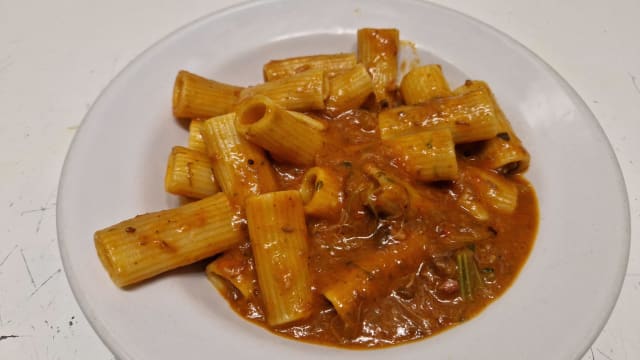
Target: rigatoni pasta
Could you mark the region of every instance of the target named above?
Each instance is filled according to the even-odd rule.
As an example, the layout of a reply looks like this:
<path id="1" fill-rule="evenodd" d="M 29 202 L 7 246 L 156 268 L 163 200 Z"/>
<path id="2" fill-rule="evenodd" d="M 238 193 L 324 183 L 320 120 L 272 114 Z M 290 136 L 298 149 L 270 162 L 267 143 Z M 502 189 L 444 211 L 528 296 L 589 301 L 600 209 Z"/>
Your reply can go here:
<path id="1" fill-rule="evenodd" d="M 253 259 L 249 257 L 251 251 L 245 247 L 237 247 L 227 251 L 208 264 L 205 271 L 209 280 L 218 288 L 222 291 L 227 289 L 227 284 L 231 284 L 232 288 L 238 291 L 241 296 L 248 299 L 254 296 L 257 282 L 255 272 L 253 266 Z"/>
<path id="2" fill-rule="evenodd" d="M 358 61 L 361 62 L 372 76 L 375 96 L 377 103 L 385 107 L 395 104 L 395 93 L 397 86 L 398 54 L 400 43 L 398 29 L 384 29 L 364 28 L 357 31 L 357 49 Z"/>
<path id="3" fill-rule="evenodd" d="M 337 115 L 351 109 L 356 109 L 363 105 L 374 89 L 372 80 L 366 69 L 361 63 L 352 68 L 341 73 L 332 78 L 329 82 L 329 94 L 326 103 L 326 112 L 330 115 Z"/>
<path id="4" fill-rule="evenodd" d="M 310 70 L 319 69 L 324 71 L 326 76 L 330 78 L 342 72 L 353 68 L 356 64 L 356 55 L 352 53 L 341 53 L 339 54 L 326 54 L 295 57 L 278 60 L 271 60 L 263 66 L 263 75 L 266 82 L 277 80 Z"/>
<path id="5" fill-rule="evenodd" d="M 311 277 L 308 266 L 308 240 L 302 199 L 299 192 L 290 190 L 265 194 L 247 199 L 246 209 L 248 226 L 260 289 L 262 293 L 265 306 L 267 321 L 271 326 L 280 326 L 306 318 L 311 314 L 312 295 L 311 290 Z"/>
<path id="6" fill-rule="evenodd" d="M 467 187 L 461 186 L 456 186 L 455 190 L 457 195 L 456 199 L 459 206 L 478 221 L 486 221 L 490 219 L 490 215 L 487 209 L 474 193 L 472 190 Z"/>
<path id="7" fill-rule="evenodd" d="M 209 117 L 224 114 L 230 112 L 237 101 L 242 88 L 240 87 L 219 82 L 202 77 L 186 71 L 180 71 L 177 76 L 175 81 L 173 93 L 173 113 L 176 118 L 186 118 Z"/>
<path id="8" fill-rule="evenodd" d="M 530 160 L 530 156 L 520 140 L 513 130 L 510 123 L 502 111 L 488 85 L 482 81 L 475 81 L 467 80 L 464 84 L 454 90 L 454 94 L 466 94 L 472 92 L 479 91 L 485 94 L 491 98 L 496 113 L 497 127 L 497 135 L 488 140 L 478 157 L 491 168 L 506 173 L 522 173 L 528 169 Z"/>
<path id="9" fill-rule="evenodd" d="M 406 106 L 385 110 L 379 114 L 379 122 L 381 137 L 385 139 L 421 130 L 432 130 L 446 128 L 450 129 L 455 143 L 466 143 L 490 139 L 496 136 L 498 132 L 498 122 L 492 100 L 486 93 L 479 91 L 474 91 L 458 96 L 436 99 L 418 106 Z"/>
<path id="10" fill-rule="evenodd" d="M 532 186 L 519 174 L 528 168 L 530 158 L 486 82 L 469 80 L 452 92 L 439 64 L 415 65 L 402 79 L 398 79 L 399 30 L 366 28 L 353 35 L 358 55 L 350 53 L 299 56 L 270 61 L 263 66 L 265 82 L 246 88 L 223 84 L 182 70 L 178 75 L 174 95 L 174 116 L 190 119 L 188 147 L 175 146 L 168 162 L 165 180 L 166 191 L 198 200 L 174 209 L 141 215 L 96 232 L 94 238 L 98 256 L 117 287 L 131 285 L 177 267 L 200 261 L 207 278 L 229 301 L 230 306 L 243 317 L 286 337 L 343 347 L 366 348 L 386 346 L 424 338 L 472 318 L 507 289 L 526 260 L 534 240 L 538 218 L 536 198 Z"/>
<path id="11" fill-rule="evenodd" d="M 315 161 L 315 157 L 325 144 L 324 131 L 326 127 L 324 123 L 304 114 L 291 112 L 278 105 L 266 96 L 257 95 L 246 100 L 240 104 L 237 111 L 235 124 L 238 132 L 251 142 L 269 151 L 271 155 L 283 161 L 299 165 L 312 165 Z"/>
<path id="12" fill-rule="evenodd" d="M 303 177 L 300 187 L 300 191 L 304 204 L 304 210 L 307 215 L 312 216 L 329 218 L 338 216 L 341 210 L 343 198 L 342 189 L 342 180 L 340 176 L 328 168 L 314 167 L 306 171 Z"/>
<path id="13" fill-rule="evenodd" d="M 422 181 L 433 181 L 452 180 L 456 178 L 458 173 L 457 161 L 453 139 L 449 129 L 440 129 L 432 131 L 421 131 L 406 135 L 396 137 L 385 141 L 385 144 L 397 152 L 406 170 L 416 179 Z"/>
<path id="14" fill-rule="evenodd" d="M 215 117 L 205 121 L 202 131 L 208 153 L 212 160 L 212 170 L 222 190 L 235 204 L 242 205 L 248 196 L 273 191 L 277 188 L 275 176 L 269 160 L 262 149 L 248 141 L 238 134 L 235 125 L 235 112 L 226 115 Z"/>
<path id="15" fill-rule="evenodd" d="M 100 260 L 116 285 L 122 287 L 134 284 L 162 273 L 210 257 L 231 247 L 243 239 L 243 232 L 234 224 L 233 219 L 236 214 L 226 196 L 220 193 L 207 198 L 173 209 L 138 216 L 96 232 L 94 238 L 95 244 Z"/>
<path id="16" fill-rule="evenodd" d="M 432 64 L 414 68 L 403 77 L 400 86 L 400 90 L 405 104 L 412 105 L 423 103 L 435 98 L 442 97 L 446 97 L 452 94 L 446 79 L 443 74 L 441 66 L 437 64 Z"/>
<path id="17" fill-rule="evenodd" d="M 470 167 L 465 170 L 464 174 L 465 180 L 469 186 L 483 203 L 488 206 L 493 208 L 498 211 L 509 214 L 514 212 L 517 206 L 518 196 L 518 190 L 517 185 L 509 181 L 502 176 L 493 172 L 474 167 Z"/>
<path id="18" fill-rule="evenodd" d="M 335 280 L 322 289 L 322 295 L 330 302 L 344 323 L 352 326 L 361 314 L 358 313 L 358 307 L 364 299 L 379 297 L 380 293 L 385 291 L 384 287 L 377 286 L 377 283 L 382 281 L 391 276 L 396 276 L 399 271 L 408 273 L 412 263 L 419 263 L 421 258 L 424 254 L 423 244 L 417 239 L 407 239 L 406 242 L 391 245 L 373 252 L 367 256 L 344 264 L 335 276 Z"/>
<path id="19" fill-rule="evenodd" d="M 206 146 L 203 139 L 201 131 L 204 123 L 204 121 L 200 119 L 192 119 L 189 124 L 189 133 L 188 148 L 197 151 L 207 154 Z"/>
<path id="20" fill-rule="evenodd" d="M 289 110 L 301 111 L 316 110 L 323 110 L 325 107 L 325 100 L 328 96 L 329 86 L 324 70 L 320 69 L 313 69 L 298 74 L 250 87 L 241 91 L 240 96 L 240 100 L 244 100 L 257 95 L 263 95 L 270 98 L 279 105 Z"/>
<path id="21" fill-rule="evenodd" d="M 172 150 L 168 162 L 165 177 L 165 190 L 170 193 L 197 199 L 201 199 L 214 194 L 220 190 L 220 189 L 213 175 L 211 162 L 208 156 L 204 153 L 179 146 L 175 146 Z"/>

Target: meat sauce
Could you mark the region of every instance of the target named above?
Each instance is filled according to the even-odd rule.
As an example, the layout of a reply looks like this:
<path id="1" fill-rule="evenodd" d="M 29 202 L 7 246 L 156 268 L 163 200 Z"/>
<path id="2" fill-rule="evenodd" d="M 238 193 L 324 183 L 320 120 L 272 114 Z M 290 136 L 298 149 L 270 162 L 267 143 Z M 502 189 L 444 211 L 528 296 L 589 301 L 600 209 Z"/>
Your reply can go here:
<path id="1" fill-rule="evenodd" d="M 412 180 L 404 170 L 397 157 L 381 142 L 375 114 L 364 110 L 354 110 L 328 120 L 327 143 L 315 165 L 331 169 L 343 179 L 343 210 L 332 219 L 306 218 L 309 237 L 309 265 L 313 283 L 314 305 L 313 315 L 301 322 L 274 329 L 266 325 L 258 287 L 254 278 L 253 296 L 245 297 L 230 284 L 224 294 L 234 310 L 244 317 L 280 335 L 303 341 L 350 348 L 367 348 L 388 346 L 424 338 L 466 321 L 476 315 L 510 286 L 525 262 L 534 242 L 538 221 L 537 199 L 532 186 L 520 175 L 505 176 L 519 189 L 517 207 L 513 213 L 505 214 L 489 208 L 489 220 L 477 220 L 461 207 L 456 199 L 468 186 L 463 179 L 450 182 L 422 183 Z M 322 294 L 326 288 L 344 280 L 350 269 L 357 266 L 367 268 L 367 286 L 353 290 L 357 305 L 344 316 L 340 316 L 333 306 Z M 462 294 L 458 254 L 462 251 L 470 252 L 479 280 L 470 299 Z M 299 189 L 305 169 L 274 163 L 281 189 Z M 241 265 L 238 273 L 255 276 L 248 241 L 232 251 L 232 260 Z M 398 186 L 408 189 L 409 197 L 403 191 L 394 199 L 394 192 L 387 192 L 384 199 L 375 197 L 375 189 L 380 186 L 372 173 L 371 168 Z M 457 152 L 460 173 L 483 164 L 466 148 Z M 376 206 L 375 201 L 384 201 L 385 206 Z"/>

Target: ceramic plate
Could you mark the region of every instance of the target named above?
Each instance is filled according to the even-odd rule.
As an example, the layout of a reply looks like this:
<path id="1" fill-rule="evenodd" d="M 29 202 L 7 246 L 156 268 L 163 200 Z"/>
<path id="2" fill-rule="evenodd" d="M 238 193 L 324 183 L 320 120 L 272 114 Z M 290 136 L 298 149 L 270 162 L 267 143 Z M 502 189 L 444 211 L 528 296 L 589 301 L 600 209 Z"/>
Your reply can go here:
<path id="1" fill-rule="evenodd" d="M 306 359 L 577 359 L 583 354 L 605 324 L 619 293 L 626 265 L 630 237 L 627 199 L 621 173 L 613 152 L 599 124 L 582 100 L 550 67 L 517 42 L 483 23 L 439 6 L 418 1 L 354 0 L 281 0 L 243 4 L 203 18 L 175 32 L 144 52 L 113 80 L 89 111 L 70 148 L 60 183 L 57 221 L 60 247 L 66 273 L 77 300 L 97 333 L 121 360 L 225 358 Z M 171 116 L 172 85 L 178 70 L 185 69 L 225 82 L 247 85 L 261 81 L 261 65 L 271 59 L 308 54 L 355 51 L 355 31 L 362 27 L 399 27 L 402 38 L 413 41 L 422 63 L 440 62 L 453 87 L 470 78 L 487 80 L 533 158 L 527 175 L 538 191 L 541 217 L 538 238 L 529 259 L 511 289 L 478 316 L 462 325 L 425 340 L 381 350 L 367 351 L 343 350 L 287 340 L 246 321 L 234 313 L 201 272 L 185 268 L 126 291 L 115 288 L 99 262 L 93 244 L 94 231 L 138 214 L 178 206 L 178 200 L 163 191 L 164 164 L 173 144 L 186 144 L 187 133 Z"/>

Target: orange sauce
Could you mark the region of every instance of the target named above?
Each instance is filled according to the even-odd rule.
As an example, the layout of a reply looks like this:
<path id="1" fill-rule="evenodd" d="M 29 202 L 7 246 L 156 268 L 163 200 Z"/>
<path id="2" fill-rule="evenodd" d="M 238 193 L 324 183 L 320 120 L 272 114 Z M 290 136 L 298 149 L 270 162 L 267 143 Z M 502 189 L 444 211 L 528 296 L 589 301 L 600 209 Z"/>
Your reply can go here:
<path id="1" fill-rule="evenodd" d="M 225 295 L 234 310 L 244 317 L 280 335 L 304 341 L 348 348 L 367 348 L 394 345 L 427 337 L 468 320 L 487 306 L 511 285 L 525 262 L 534 242 L 538 221 L 538 208 L 534 189 L 523 177 L 516 175 L 505 177 L 518 188 L 518 206 L 512 214 L 505 214 L 489 208 L 490 218 L 486 221 L 477 220 L 462 209 L 456 199 L 456 192 L 468 185 L 460 182 L 422 183 L 412 180 L 389 149 L 382 145 L 378 131 L 376 114 L 363 110 L 354 110 L 328 120 L 327 143 L 315 164 L 332 170 L 344 180 L 343 210 L 333 219 L 307 219 L 309 238 L 309 264 L 313 283 L 314 305 L 313 315 L 304 321 L 272 330 L 265 323 L 259 288 L 255 280 L 252 296 L 244 297 L 231 285 Z M 402 214 L 390 216 L 372 211 L 369 194 L 377 184 L 364 168 L 373 165 L 390 177 L 411 187 L 415 192 L 406 204 L 399 198 Z M 367 288 L 355 289 L 358 306 L 343 319 L 323 295 L 323 291 L 342 279 L 354 267 L 364 263 L 381 268 L 369 273 Z M 481 280 L 472 300 L 462 299 L 455 253 L 463 248 L 471 249 Z M 305 169 L 274 163 L 280 189 L 298 189 Z M 245 276 L 254 272 L 249 243 L 244 243 L 232 251 L 239 272 Z M 473 156 L 458 151 L 458 162 L 462 174 L 468 167 L 480 165 Z"/>

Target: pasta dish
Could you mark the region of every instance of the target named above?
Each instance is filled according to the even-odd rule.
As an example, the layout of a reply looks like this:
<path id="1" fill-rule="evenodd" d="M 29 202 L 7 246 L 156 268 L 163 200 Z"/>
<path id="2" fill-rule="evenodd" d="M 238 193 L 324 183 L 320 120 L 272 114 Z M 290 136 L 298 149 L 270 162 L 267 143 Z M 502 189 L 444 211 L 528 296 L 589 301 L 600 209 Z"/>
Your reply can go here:
<path id="1" fill-rule="evenodd" d="M 398 71 L 399 30 L 366 28 L 357 31 L 357 53 L 324 54 L 273 60 L 263 65 L 264 83 L 246 87 L 222 83 L 184 70 L 179 71 L 174 85 L 173 116 L 189 121 L 188 146 L 174 146 L 168 158 L 165 180 L 166 191 L 193 200 L 180 207 L 137 216 L 96 232 L 94 239 L 99 258 L 117 287 L 131 286 L 173 269 L 206 260 L 206 276 L 240 315 L 280 335 L 304 341 L 351 348 L 383 347 L 424 338 L 472 318 L 509 287 L 526 261 L 534 241 L 539 219 L 535 191 L 522 175 L 529 167 L 530 156 L 502 111 L 487 82 L 470 80 L 451 88 L 439 64 L 415 65 L 403 76 Z"/>

